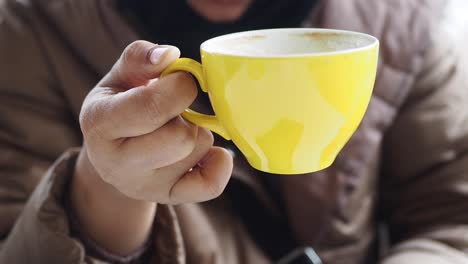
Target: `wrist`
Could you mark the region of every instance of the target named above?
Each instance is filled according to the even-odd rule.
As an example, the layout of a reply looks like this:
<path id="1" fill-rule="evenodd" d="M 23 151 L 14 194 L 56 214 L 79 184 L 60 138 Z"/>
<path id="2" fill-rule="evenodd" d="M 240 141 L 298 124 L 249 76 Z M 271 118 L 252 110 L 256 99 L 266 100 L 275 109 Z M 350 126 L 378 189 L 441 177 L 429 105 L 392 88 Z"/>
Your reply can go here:
<path id="1" fill-rule="evenodd" d="M 89 160 L 84 146 L 79 155 L 76 163 L 71 185 L 71 206 L 74 211 L 81 228 L 86 235 L 108 251 L 121 255 L 129 254 L 146 242 L 151 231 L 154 218 L 156 211 L 156 203 L 132 199 L 123 194 L 111 185 L 103 181 Z"/>
<path id="2" fill-rule="evenodd" d="M 88 157 L 85 145 L 82 149 L 80 152 L 76 162 L 72 184 L 72 195 L 76 195 L 79 200 L 86 199 L 89 205 L 95 205 L 103 204 L 107 205 L 112 204 L 117 204 L 121 207 L 128 208 L 140 208 L 151 207 L 155 203 L 146 201 L 132 199 L 121 192 L 113 186 L 102 179 L 97 171 L 92 164 Z"/>

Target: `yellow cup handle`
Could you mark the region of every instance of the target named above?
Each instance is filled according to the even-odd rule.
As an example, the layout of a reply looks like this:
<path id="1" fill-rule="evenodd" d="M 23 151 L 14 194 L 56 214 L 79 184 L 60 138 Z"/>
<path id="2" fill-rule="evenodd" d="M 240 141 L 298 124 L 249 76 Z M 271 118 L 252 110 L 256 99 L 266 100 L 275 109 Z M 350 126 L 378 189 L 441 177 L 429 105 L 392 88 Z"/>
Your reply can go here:
<path id="1" fill-rule="evenodd" d="M 195 124 L 210 130 L 218 134 L 227 140 L 231 139 L 228 133 L 225 129 L 221 124 L 216 116 L 208 115 L 199 113 L 190 109 L 186 109 L 184 113 L 182 113 L 182 117 L 187 120 Z M 208 92 L 206 84 L 203 73 L 202 65 L 198 62 L 194 60 L 187 58 L 180 58 L 173 63 L 169 66 L 162 72 L 161 77 L 163 77 L 171 73 L 178 71 L 185 71 L 193 74 L 198 81 L 200 85 L 203 92 Z"/>

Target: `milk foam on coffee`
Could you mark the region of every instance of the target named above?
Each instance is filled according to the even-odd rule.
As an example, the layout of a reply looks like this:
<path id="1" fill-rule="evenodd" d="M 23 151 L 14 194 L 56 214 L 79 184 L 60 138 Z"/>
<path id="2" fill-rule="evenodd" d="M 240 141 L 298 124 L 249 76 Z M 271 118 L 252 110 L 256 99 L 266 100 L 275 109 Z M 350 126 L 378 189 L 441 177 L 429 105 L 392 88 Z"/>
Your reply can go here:
<path id="1" fill-rule="evenodd" d="M 319 29 L 315 32 L 301 32 L 300 29 L 293 31 L 285 29 L 284 31 L 280 30 L 273 31 L 265 30 L 260 33 L 248 32 L 233 34 L 211 40 L 202 44 L 202 49 L 212 52 L 226 54 L 230 54 L 240 56 L 266 57 L 277 56 L 296 56 L 311 55 L 332 52 L 342 52 L 361 48 L 370 44 L 374 41 L 365 35 L 355 35 L 329 32 L 324 32 Z"/>

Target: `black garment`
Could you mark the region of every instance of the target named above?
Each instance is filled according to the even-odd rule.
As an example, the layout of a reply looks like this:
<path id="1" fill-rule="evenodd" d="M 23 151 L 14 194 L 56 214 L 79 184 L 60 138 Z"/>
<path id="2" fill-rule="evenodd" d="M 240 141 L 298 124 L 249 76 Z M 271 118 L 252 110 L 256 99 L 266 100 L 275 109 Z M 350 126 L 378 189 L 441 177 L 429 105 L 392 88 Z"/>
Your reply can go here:
<path id="1" fill-rule="evenodd" d="M 133 23 L 139 23 L 138 29 L 143 29 L 142 34 L 145 39 L 161 44 L 168 44 L 176 46 L 182 51 L 182 56 L 199 60 L 199 47 L 202 42 L 213 37 L 234 32 L 258 29 L 275 28 L 300 27 L 302 23 L 310 13 L 312 8 L 317 0 L 255 0 L 249 9 L 239 20 L 228 23 L 213 23 L 200 16 L 191 9 L 185 0 L 119 0 L 118 4 L 120 9 L 127 14 L 131 15 Z"/>

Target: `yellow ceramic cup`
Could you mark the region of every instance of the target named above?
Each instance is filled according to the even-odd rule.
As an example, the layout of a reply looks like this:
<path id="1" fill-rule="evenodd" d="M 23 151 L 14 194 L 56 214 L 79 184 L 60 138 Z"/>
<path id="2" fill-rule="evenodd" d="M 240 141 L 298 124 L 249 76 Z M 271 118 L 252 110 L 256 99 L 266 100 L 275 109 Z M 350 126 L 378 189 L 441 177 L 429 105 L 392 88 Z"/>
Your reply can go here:
<path id="1" fill-rule="evenodd" d="M 181 58 L 164 71 L 163 76 L 178 70 L 190 72 L 197 78 L 203 91 L 208 93 L 216 116 L 205 115 L 188 110 L 183 114 L 184 118 L 196 124 L 209 129 L 228 140 L 232 140 L 246 157 L 251 166 L 262 171 L 279 174 L 298 174 L 314 172 L 329 166 L 360 124 L 370 100 L 375 80 L 378 57 L 379 42 L 376 38 L 362 33 L 322 29 L 304 29 L 298 28 L 262 30 L 236 33 L 210 39 L 201 45 L 202 64 L 187 58 Z"/>

